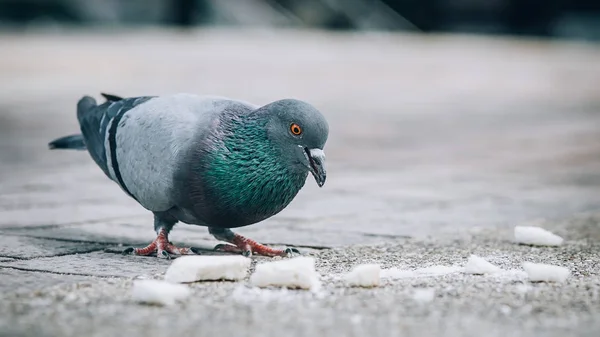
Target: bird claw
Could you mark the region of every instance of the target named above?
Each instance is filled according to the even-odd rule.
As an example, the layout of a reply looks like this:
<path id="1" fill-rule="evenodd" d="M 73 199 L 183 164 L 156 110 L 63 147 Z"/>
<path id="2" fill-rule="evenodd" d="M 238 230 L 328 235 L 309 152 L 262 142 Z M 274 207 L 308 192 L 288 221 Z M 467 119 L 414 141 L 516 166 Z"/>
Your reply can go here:
<path id="1" fill-rule="evenodd" d="M 293 248 L 289 247 L 284 250 L 286 251 L 284 251 L 287 257 L 293 257 L 294 254 L 298 254 L 299 255 L 301 254 L 299 250 L 295 248 Z"/>
<path id="2" fill-rule="evenodd" d="M 193 254 L 198 255 L 202 255 L 202 253 L 200 249 L 194 247 L 190 247 L 189 249 Z"/>
<path id="3" fill-rule="evenodd" d="M 186 253 L 182 254 L 172 253 L 166 250 L 163 250 L 157 251 L 157 257 L 160 258 L 169 259 L 173 258 L 173 255 L 201 255 L 201 251 L 196 248 L 191 247 L 189 248 L 178 248 Z M 128 247 L 122 251 L 122 255 L 151 255 L 149 254 L 137 254 L 136 252 L 136 248 L 132 247 Z M 187 250 L 187 252 L 184 251 Z"/>
<path id="4" fill-rule="evenodd" d="M 241 254 L 247 257 L 251 256 L 252 252 L 249 250 L 243 250 L 236 246 L 228 244 L 218 244 L 212 249 L 215 251 L 228 252 L 232 253 Z"/>
<path id="5" fill-rule="evenodd" d="M 254 254 L 253 253 L 250 247 L 245 247 L 245 249 L 243 249 L 234 245 L 228 244 L 217 244 L 214 248 L 215 251 L 228 252 L 233 253 L 240 254 L 246 257 L 250 257 Z"/>
<path id="6" fill-rule="evenodd" d="M 230 244 L 217 244 L 214 248 L 215 251 L 227 252 L 239 254 L 250 258 L 253 254 L 273 257 L 275 256 L 288 257 L 292 257 L 297 254 L 300 255 L 300 251 L 295 248 L 287 248 L 283 250 L 275 249 L 270 248 L 262 245 L 257 245 L 253 246 L 248 244 L 244 244 L 244 248 L 241 248 L 238 246 Z M 254 247 L 254 252 L 252 250 Z"/>
<path id="7" fill-rule="evenodd" d="M 123 255 L 133 255 L 135 250 L 135 248 L 133 247 L 129 247 L 125 249 L 122 252 Z"/>
<path id="8" fill-rule="evenodd" d="M 225 244 L 218 244 L 214 246 L 213 250 L 217 251 L 221 251 L 227 248 L 224 247 L 226 246 L 231 246 L 232 248 L 236 248 L 236 247 L 231 245 Z"/>
<path id="9" fill-rule="evenodd" d="M 146 256 L 153 255 L 155 252 L 157 257 L 162 258 L 170 259 L 172 255 L 189 255 L 198 254 L 191 248 L 181 248 L 174 245 L 168 240 L 167 233 L 164 229 L 159 232 L 156 239 L 147 246 L 143 248 L 138 248 L 130 247 L 125 249 L 122 253 L 125 255 L 135 255 Z"/>

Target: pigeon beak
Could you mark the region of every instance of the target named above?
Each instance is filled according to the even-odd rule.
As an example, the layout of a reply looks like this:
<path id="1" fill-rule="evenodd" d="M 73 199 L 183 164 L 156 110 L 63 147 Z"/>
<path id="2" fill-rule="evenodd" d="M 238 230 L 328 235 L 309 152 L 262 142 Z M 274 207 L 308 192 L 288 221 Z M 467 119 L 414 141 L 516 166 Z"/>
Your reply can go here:
<path id="1" fill-rule="evenodd" d="M 321 187 L 324 185 L 326 178 L 326 172 L 324 164 L 325 164 L 325 155 L 323 150 L 317 148 L 311 149 L 305 148 L 306 155 L 309 162 L 309 169 L 316 181 L 319 187 Z"/>

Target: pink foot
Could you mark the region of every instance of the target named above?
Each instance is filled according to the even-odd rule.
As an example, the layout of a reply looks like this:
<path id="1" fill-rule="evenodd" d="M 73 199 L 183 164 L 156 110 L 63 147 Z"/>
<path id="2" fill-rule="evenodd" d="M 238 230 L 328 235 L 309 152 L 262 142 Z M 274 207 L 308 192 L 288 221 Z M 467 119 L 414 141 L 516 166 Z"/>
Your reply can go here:
<path id="1" fill-rule="evenodd" d="M 215 250 L 226 252 L 240 253 L 246 256 L 250 256 L 254 254 L 271 257 L 278 256 L 286 256 L 300 252 L 296 249 L 292 248 L 288 248 L 284 250 L 272 248 L 259 243 L 236 233 L 231 240 L 226 240 L 232 244 L 220 244 L 215 247 Z"/>
<path id="2" fill-rule="evenodd" d="M 179 255 L 192 255 L 196 253 L 190 248 L 181 248 L 176 246 L 169 242 L 168 237 L 168 231 L 163 228 L 159 232 L 155 240 L 147 246 L 143 248 L 135 248 L 131 247 L 126 249 L 123 253 L 126 254 L 130 254 L 142 256 L 147 256 L 152 254 L 156 252 L 157 257 L 169 258 L 171 256 L 168 254 Z"/>

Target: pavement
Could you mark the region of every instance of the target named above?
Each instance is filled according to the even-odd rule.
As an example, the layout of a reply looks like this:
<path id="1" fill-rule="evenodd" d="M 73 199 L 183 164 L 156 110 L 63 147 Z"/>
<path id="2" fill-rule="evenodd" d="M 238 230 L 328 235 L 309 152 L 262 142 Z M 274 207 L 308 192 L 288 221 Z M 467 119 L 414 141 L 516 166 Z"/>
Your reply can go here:
<path id="1" fill-rule="evenodd" d="M 173 334 L 256 336 L 329 336 L 338 334 L 354 336 L 564 336 L 597 336 L 600 331 L 600 265 L 600 191 L 600 96 L 596 93 L 600 69 L 600 47 L 594 45 L 462 36 L 418 36 L 394 34 L 325 34 L 320 32 L 207 30 L 188 32 L 144 30 L 123 32 L 37 32 L 0 35 L 0 165 L 0 336 L 113 336 L 118 334 L 153 336 Z M 193 295 L 177 308 L 139 305 L 129 299 L 132 279 L 161 277 L 170 261 L 117 254 L 123 247 L 147 244 L 153 237 L 151 216 L 110 182 L 83 152 L 47 151 L 47 141 L 77 131 L 74 104 L 84 94 L 98 95 L 100 91 L 128 96 L 186 91 L 235 97 L 260 104 L 284 97 L 305 99 L 323 111 L 330 123 L 327 184 L 321 190 L 310 180 L 291 205 L 277 216 L 237 231 L 266 244 L 298 247 L 303 254 L 315 256 L 325 286 L 319 293 L 251 288 L 247 282 L 213 282 L 192 284 Z M 359 263 L 379 263 L 384 267 L 411 269 L 437 265 L 461 267 L 471 254 L 477 254 L 507 270 L 521 270 L 524 261 L 548 263 L 570 268 L 572 275 L 564 284 L 531 283 L 519 271 L 499 277 L 452 274 L 386 281 L 377 289 L 346 288 L 340 276 Z M 524 224 L 539 225 L 567 239 L 561 248 L 520 246 L 512 242 L 512 227 Z M 180 225 L 171 233 L 173 242 L 209 249 L 217 243 L 204 228 Z M 269 261 L 265 258 L 253 258 L 255 264 Z"/>

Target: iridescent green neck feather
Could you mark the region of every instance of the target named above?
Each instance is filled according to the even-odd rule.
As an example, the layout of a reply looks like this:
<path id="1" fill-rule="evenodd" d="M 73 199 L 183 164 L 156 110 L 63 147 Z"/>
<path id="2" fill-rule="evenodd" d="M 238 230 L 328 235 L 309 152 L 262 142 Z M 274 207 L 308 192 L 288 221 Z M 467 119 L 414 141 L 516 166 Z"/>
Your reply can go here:
<path id="1" fill-rule="evenodd" d="M 263 220 L 279 212 L 289 204 L 306 182 L 307 172 L 298 171 L 282 160 L 281 150 L 268 139 L 266 129 L 267 121 L 259 116 L 244 116 L 226 120 L 221 120 L 222 132 L 218 147 L 211 154 L 207 161 L 205 184 L 211 196 L 213 220 L 231 227 L 243 226 Z"/>

